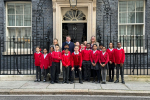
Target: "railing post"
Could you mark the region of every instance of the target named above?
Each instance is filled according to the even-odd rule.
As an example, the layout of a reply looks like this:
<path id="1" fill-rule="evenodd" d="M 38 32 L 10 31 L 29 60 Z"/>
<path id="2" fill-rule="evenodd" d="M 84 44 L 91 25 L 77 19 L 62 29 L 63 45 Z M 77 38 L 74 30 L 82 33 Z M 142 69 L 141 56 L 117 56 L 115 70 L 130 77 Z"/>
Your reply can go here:
<path id="1" fill-rule="evenodd" d="M 1 55 L 2 57 L 1 52 L 1 36 L 0 39 L 0 76 L 1 74 Z"/>

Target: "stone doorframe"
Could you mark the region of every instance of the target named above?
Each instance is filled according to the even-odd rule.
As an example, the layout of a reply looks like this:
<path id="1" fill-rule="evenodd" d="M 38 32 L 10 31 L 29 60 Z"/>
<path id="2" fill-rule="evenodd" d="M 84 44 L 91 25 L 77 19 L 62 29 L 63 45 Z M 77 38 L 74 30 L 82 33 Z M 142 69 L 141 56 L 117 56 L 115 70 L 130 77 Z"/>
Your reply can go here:
<path id="1" fill-rule="evenodd" d="M 52 0 L 53 4 L 53 38 L 57 38 L 58 39 L 58 43 L 59 43 L 61 47 L 62 45 L 62 16 L 61 9 L 62 7 L 66 7 L 70 8 L 70 5 L 69 0 Z M 77 0 L 77 8 L 80 7 L 84 7 L 88 8 L 88 12 L 87 27 L 87 41 L 90 42 L 91 36 L 94 35 L 95 37 L 96 33 L 96 0 Z"/>

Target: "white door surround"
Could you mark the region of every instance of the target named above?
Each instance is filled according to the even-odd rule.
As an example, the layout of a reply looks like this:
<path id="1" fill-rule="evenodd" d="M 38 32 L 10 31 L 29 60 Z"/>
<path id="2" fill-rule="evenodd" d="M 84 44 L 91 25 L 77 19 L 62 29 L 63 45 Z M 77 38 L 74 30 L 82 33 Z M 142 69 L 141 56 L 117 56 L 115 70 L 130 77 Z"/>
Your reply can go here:
<path id="1" fill-rule="evenodd" d="M 58 43 L 59 43 L 61 47 L 62 45 L 62 22 L 63 24 L 62 20 L 63 16 L 62 18 L 63 14 L 62 16 L 62 8 L 70 8 L 71 10 L 69 0 L 52 0 L 53 4 L 53 38 L 57 38 L 58 39 Z M 91 36 L 96 35 L 96 0 L 77 0 L 77 8 L 86 8 L 87 10 L 87 17 L 88 15 L 87 22 L 87 41 L 90 42 L 90 40 Z"/>

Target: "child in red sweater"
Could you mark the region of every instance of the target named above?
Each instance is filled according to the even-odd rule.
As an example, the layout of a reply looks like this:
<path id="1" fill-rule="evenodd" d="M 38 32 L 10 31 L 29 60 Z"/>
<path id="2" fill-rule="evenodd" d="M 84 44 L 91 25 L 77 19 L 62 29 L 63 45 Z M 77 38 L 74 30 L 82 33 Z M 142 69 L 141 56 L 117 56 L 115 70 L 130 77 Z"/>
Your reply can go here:
<path id="1" fill-rule="evenodd" d="M 106 84 L 106 74 L 107 64 L 109 60 L 109 56 L 107 52 L 106 53 L 106 48 L 104 46 L 102 49 L 102 53 L 101 51 L 99 58 L 100 56 L 99 61 L 101 69 L 102 73 L 101 71 L 102 75 L 102 84 Z"/>
<path id="2" fill-rule="evenodd" d="M 119 69 L 120 67 L 120 72 L 123 85 L 124 83 L 125 85 L 124 76 L 124 70 L 123 66 L 125 58 L 125 56 L 124 49 L 121 48 L 121 44 L 119 41 L 117 44 L 117 49 L 115 49 L 114 54 L 114 61 L 116 68 L 117 72 L 116 70 L 116 79 L 118 79 L 114 82 L 117 83 L 119 82 Z"/>
<path id="3" fill-rule="evenodd" d="M 41 80 L 41 73 L 40 64 L 40 60 L 42 53 L 40 51 L 40 47 L 38 45 L 36 48 L 36 53 L 34 53 L 34 57 L 35 63 L 34 63 L 36 67 L 36 80 L 33 82 L 38 82 L 36 81 L 40 82 Z"/>
<path id="4" fill-rule="evenodd" d="M 59 53 L 59 45 L 57 45 L 59 44 L 55 45 L 55 51 L 53 51 L 52 56 L 52 62 L 51 73 L 52 71 L 51 76 L 51 84 L 54 84 L 54 82 L 57 83 L 59 83 L 59 79 L 60 69 L 60 60 L 62 59 L 62 55 L 60 51 Z"/>
<path id="5" fill-rule="evenodd" d="M 83 49 L 81 53 L 82 55 L 82 61 L 83 59 L 82 63 L 84 71 L 83 74 L 84 72 L 84 81 L 88 81 L 89 82 L 90 81 L 91 71 L 91 63 L 90 59 L 92 50 L 90 48 L 90 43 L 87 43 L 86 48 L 84 51 Z"/>
<path id="6" fill-rule="evenodd" d="M 64 49 L 67 48 L 69 48 L 69 45 L 67 43 L 64 47 Z M 62 53 L 63 56 L 65 54 L 65 50 L 63 50 Z M 70 54 L 70 50 L 68 53 Z"/>
<path id="7" fill-rule="evenodd" d="M 63 72 L 63 82 L 61 83 L 67 83 L 68 85 L 69 81 L 68 82 L 69 74 L 69 68 L 71 65 L 71 56 L 69 52 L 69 47 L 67 48 L 65 48 L 65 52 L 62 56 L 62 60 Z"/>
<path id="8" fill-rule="evenodd" d="M 92 65 L 91 63 L 91 68 L 93 71 L 93 82 L 94 84 L 96 75 L 97 73 L 97 78 L 98 78 L 97 82 L 100 83 L 100 69 L 98 64 L 99 58 L 99 51 L 97 49 L 97 44 L 93 44 L 93 51 L 91 53 L 91 58 L 90 58 Z"/>
<path id="9" fill-rule="evenodd" d="M 115 49 L 113 47 L 113 43 L 111 41 L 109 44 L 109 49 L 106 50 L 106 52 L 107 52 L 109 56 L 109 60 L 108 64 L 109 68 L 109 82 L 114 82 L 114 66 L 115 68 L 114 59 L 114 51 Z M 111 71 L 112 73 L 112 78 L 111 75 Z"/>
<path id="10" fill-rule="evenodd" d="M 72 54 L 72 69 L 73 73 L 72 71 L 72 76 L 71 85 L 74 81 L 74 69 L 76 69 L 75 72 L 75 74 L 79 74 L 79 83 L 83 84 L 82 81 L 82 67 L 81 69 L 82 63 L 82 55 L 79 51 L 78 52 L 79 48 L 78 46 L 75 46 L 74 51 Z"/>
<path id="11" fill-rule="evenodd" d="M 44 55 L 43 53 L 41 57 L 41 62 L 40 67 L 42 70 L 42 71 L 44 78 L 43 82 L 46 82 L 47 74 L 47 70 L 50 64 L 49 63 L 49 55 L 47 53 L 47 49 L 45 47 L 43 50 Z"/>
<path id="12" fill-rule="evenodd" d="M 81 47 L 79 51 L 82 52 L 82 50 L 85 50 L 85 44 L 83 43 L 81 43 Z"/>

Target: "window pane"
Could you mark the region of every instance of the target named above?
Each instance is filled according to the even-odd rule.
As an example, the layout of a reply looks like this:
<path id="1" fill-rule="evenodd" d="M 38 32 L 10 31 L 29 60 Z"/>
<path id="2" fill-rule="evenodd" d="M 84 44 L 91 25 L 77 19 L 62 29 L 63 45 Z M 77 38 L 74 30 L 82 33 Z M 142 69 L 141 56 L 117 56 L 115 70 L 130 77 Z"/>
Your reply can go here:
<path id="1" fill-rule="evenodd" d="M 143 23 L 143 12 L 136 12 L 136 23 Z"/>
<path id="2" fill-rule="evenodd" d="M 142 0 L 138 1 L 136 1 L 136 11 L 143 11 L 144 1 Z"/>
<path id="3" fill-rule="evenodd" d="M 143 35 L 143 25 L 136 25 L 135 28 L 135 35 Z"/>
<path id="4" fill-rule="evenodd" d="M 119 22 L 122 23 L 127 23 L 127 13 L 119 13 Z"/>
<path id="5" fill-rule="evenodd" d="M 8 37 L 11 37 L 16 36 L 15 28 L 8 28 Z"/>
<path id="6" fill-rule="evenodd" d="M 24 18 L 24 26 L 31 26 L 31 15 L 25 15 Z"/>
<path id="7" fill-rule="evenodd" d="M 15 14 L 15 11 L 14 4 L 8 4 L 7 6 L 8 10 L 8 14 Z"/>
<path id="8" fill-rule="evenodd" d="M 31 28 L 16 28 L 16 33 L 18 37 L 30 37 L 31 35 Z"/>
<path id="9" fill-rule="evenodd" d="M 128 11 L 135 11 L 135 1 L 128 1 Z"/>
<path id="10" fill-rule="evenodd" d="M 24 14 L 26 14 L 30 15 L 31 13 L 31 4 L 27 3 L 28 4 L 24 4 Z"/>
<path id="11" fill-rule="evenodd" d="M 129 47 L 132 46 L 130 47 L 134 46 L 134 36 L 127 36 L 127 41 L 126 42 L 128 47 Z"/>
<path id="12" fill-rule="evenodd" d="M 128 25 L 127 28 L 127 35 L 134 35 L 134 25 Z"/>
<path id="13" fill-rule="evenodd" d="M 8 15 L 8 26 L 15 26 L 15 15 Z"/>
<path id="14" fill-rule="evenodd" d="M 129 12 L 128 15 L 128 23 L 135 23 L 135 12 Z"/>
<path id="15" fill-rule="evenodd" d="M 119 35 L 126 35 L 126 26 L 122 25 L 120 25 L 119 28 Z"/>
<path id="16" fill-rule="evenodd" d="M 119 12 L 126 12 L 127 10 L 127 1 L 120 1 L 119 4 Z"/>
<path id="17" fill-rule="evenodd" d="M 23 14 L 23 4 L 16 4 L 16 14 Z"/>
<path id="18" fill-rule="evenodd" d="M 23 26 L 23 15 L 16 15 L 16 26 Z"/>

